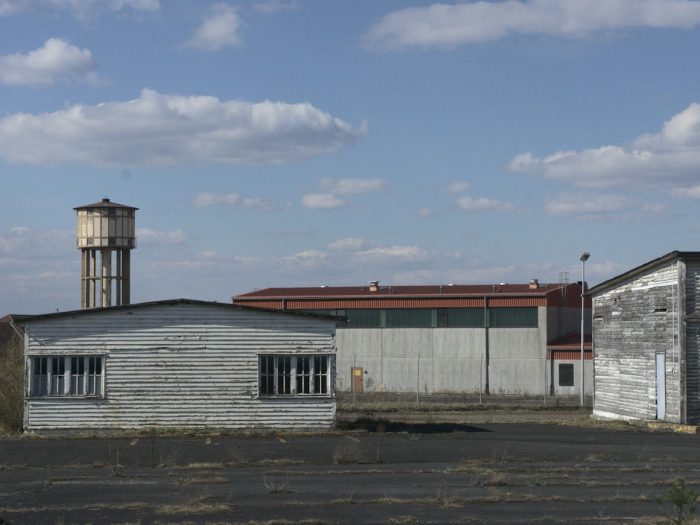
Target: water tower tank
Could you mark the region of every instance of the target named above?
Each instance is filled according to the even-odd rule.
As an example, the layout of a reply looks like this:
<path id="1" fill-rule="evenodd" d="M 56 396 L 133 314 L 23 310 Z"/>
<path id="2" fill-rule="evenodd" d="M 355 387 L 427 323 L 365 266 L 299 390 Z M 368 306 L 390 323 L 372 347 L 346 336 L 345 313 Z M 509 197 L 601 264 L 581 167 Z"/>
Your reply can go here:
<path id="1" fill-rule="evenodd" d="M 130 304 L 130 250 L 136 248 L 135 227 L 135 212 L 138 208 L 115 203 L 104 197 L 100 202 L 74 208 L 77 213 L 77 247 L 81 250 L 82 260 L 81 293 L 81 308 L 107 307 L 112 305 L 112 298 L 115 305 Z"/>

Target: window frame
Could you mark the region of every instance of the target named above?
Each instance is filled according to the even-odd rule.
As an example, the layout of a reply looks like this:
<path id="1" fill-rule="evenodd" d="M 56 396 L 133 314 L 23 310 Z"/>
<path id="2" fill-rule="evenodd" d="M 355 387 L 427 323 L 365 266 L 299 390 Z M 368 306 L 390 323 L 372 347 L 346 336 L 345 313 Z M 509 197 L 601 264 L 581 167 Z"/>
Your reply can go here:
<path id="1" fill-rule="evenodd" d="M 66 355 L 28 355 L 28 377 L 26 395 L 28 399 L 106 399 L 106 372 L 107 354 L 68 354 Z M 79 376 L 72 373 L 76 369 L 83 371 Z M 55 374 L 58 370 L 61 374 Z"/>
<path id="2" fill-rule="evenodd" d="M 318 353 L 308 354 L 276 354 L 260 353 L 258 357 L 258 378 L 257 395 L 261 399 L 334 398 L 334 389 L 332 383 L 334 360 L 334 355 Z"/>
<path id="3" fill-rule="evenodd" d="M 559 387 L 575 387 L 575 367 L 573 363 L 558 363 L 557 378 L 557 382 Z M 570 383 L 562 383 L 562 367 L 566 367 L 567 370 L 566 375 L 570 374 Z"/>

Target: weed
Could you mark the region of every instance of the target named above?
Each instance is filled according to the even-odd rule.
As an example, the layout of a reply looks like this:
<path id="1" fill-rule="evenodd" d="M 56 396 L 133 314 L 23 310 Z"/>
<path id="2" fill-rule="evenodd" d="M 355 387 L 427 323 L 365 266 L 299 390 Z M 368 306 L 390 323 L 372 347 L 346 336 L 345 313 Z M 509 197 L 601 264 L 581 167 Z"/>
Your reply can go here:
<path id="1" fill-rule="evenodd" d="M 684 478 L 677 478 L 673 483 L 665 498 L 657 500 L 661 511 L 670 523 L 674 525 L 684 525 L 690 523 L 700 494 L 686 486 Z M 667 514 L 664 510 L 668 503 L 671 507 L 671 512 Z"/>
<path id="2" fill-rule="evenodd" d="M 269 471 L 264 473 L 263 478 L 263 483 L 270 494 L 279 494 L 284 492 L 289 480 L 288 474 L 283 471 Z"/>
<path id="3" fill-rule="evenodd" d="M 107 453 L 106 464 L 110 469 L 114 477 L 124 477 L 123 468 L 119 461 L 119 449 L 115 447 L 114 450 L 112 446 L 111 441 L 108 441 L 108 448 Z"/>

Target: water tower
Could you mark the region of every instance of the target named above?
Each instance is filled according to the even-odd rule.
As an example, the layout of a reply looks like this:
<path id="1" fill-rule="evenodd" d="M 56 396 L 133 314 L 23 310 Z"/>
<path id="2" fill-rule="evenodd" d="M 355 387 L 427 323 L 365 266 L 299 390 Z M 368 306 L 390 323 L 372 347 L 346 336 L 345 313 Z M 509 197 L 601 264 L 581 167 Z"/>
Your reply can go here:
<path id="1" fill-rule="evenodd" d="M 82 261 L 81 308 L 85 309 L 126 304 L 130 304 L 130 251 L 136 247 L 135 230 L 135 212 L 137 208 L 111 202 L 106 197 L 100 202 L 74 208 L 77 213 L 77 246 L 81 251 Z"/>

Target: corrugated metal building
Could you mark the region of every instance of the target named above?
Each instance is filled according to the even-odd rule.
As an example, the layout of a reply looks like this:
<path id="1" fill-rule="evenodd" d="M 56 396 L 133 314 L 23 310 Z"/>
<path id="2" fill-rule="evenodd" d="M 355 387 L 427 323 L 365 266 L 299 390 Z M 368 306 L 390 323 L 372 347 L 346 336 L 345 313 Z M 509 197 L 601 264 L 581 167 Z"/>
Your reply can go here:
<path id="1" fill-rule="evenodd" d="M 247 429 L 252 428 L 327 428 L 333 425 L 335 414 L 335 332 L 337 319 L 299 313 L 261 310 L 232 305 L 179 299 L 97 309 L 18 317 L 24 328 L 27 382 L 25 409 L 25 430 L 32 431 L 82 429 L 113 429 L 158 427 Z"/>
<path id="2" fill-rule="evenodd" d="M 380 286 L 378 282 L 362 287 L 270 288 L 234 296 L 234 304 L 265 308 L 323 313 L 346 317 L 347 325 L 337 330 L 338 391 L 437 394 L 457 393 L 462 394 L 480 393 L 533 396 L 574 396 L 580 393 L 580 349 L 581 283 L 541 284 L 534 279 L 530 284 L 410 286 Z M 585 345 L 586 392 L 591 393 L 590 338 Z M 586 302 L 586 326 L 590 327 L 590 303 Z"/>
<path id="3" fill-rule="evenodd" d="M 593 300 L 593 332 L 595 381 L 594 400 L 594 415 L 606 418 L 633 420 L 660 420 L 677 423 L 700 424 L 700 252 L 674 251 L 630 270 L 590 289 Z"/>

